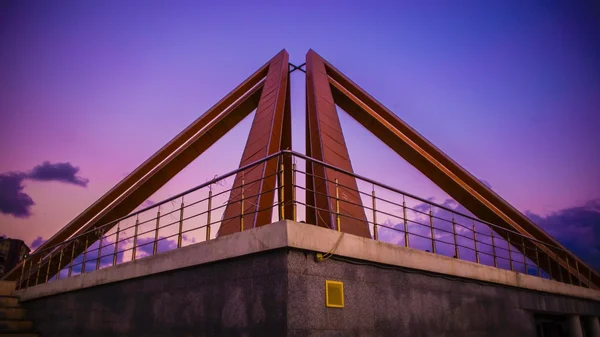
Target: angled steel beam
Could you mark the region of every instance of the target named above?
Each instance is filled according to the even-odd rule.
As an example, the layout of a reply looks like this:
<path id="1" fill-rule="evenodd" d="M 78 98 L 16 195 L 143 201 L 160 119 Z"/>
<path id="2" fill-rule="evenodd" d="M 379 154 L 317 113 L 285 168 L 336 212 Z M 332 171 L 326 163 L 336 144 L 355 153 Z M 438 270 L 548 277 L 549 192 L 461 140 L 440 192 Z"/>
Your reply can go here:
<path id="1" fill-rule="evenodd" d="M 271 60 L 265 64 L 189 126 L 103 196 L 37 249 L 40 251 L 63 242 L 76 233 L 83 233 L 127 215 L 236 125 L 256 108 L 262 93 L 264 82 Z M 19 268 L 14 268 L 5 276 L 5 280 L 16 280 L 21 272 Z M 90 236 L 88 246 L 92 245 L 99 238 Z M 81 245 L 76 250 L 76 257 L 86 248 Z M 68 257 L 66 262 L 63 258 L 64 265 L 71 261 Z M 51 265 L 57 265 L 53 260 Z"/>
<path id="2" fill-rule="evenodd" d="M 284 131 L 284 113 L 289 111 L 286 107 L 286 100 L 288 96 L 288 82 L 289 77 L 288 66 L 289 57 L 285 49 L 270 61 L 264 87 L 239 166 L 242 167 L 252 162 L 268 156 L 281 150 L 282 138 L 288 141 L 292 129 L 287 124 Z M 241 172 L 236 175 L 226 208 L 223 215 L 223 221 L 218 232 L 218 236 L 226 235 L 271 223 L 273 207 L 273 202 L 276 190 L 279 167 L 277 159 L 273 159 Z M 242 193 L 244 197 L 242 203 Z"/>
<path id="3" fill-rule="evenodd" d="M 540 228 L 431 143 L 357 85 L 321 57 L 325 65 L 325 72 L 331 87 L 334 100 L 341 108 L 421 172 L 458 202 L 480 219 L 534 238 L 542 242 L 559 247 L 568 252 L 563 246 Z M 568 279 L 569 274 L 583 283 L 596 288 L 600 285 L 600 276 L 572 253 L 567 254 L 571 265 L 566 262 L 566 256 L 560 256 L 557 250 L 552 250 L 541 244 L 528 243 L 524 251 L 518 244 L 516 248 L 529 257 L 532 261 L 536 261 L 535 250 L 539 251 L 540 267 L 557 280 Z M 501 230 L 497 230 L 498 234 L 507 239 L 509 234 Z M 574 261 L 578 261 L 580 272 L 575 271 Z"/>
<path id="4" fill-rule="evenodd" d="M 307 190 L 307 220 L 314 220 L 316 225 L 340 230 L 352 234 L 365 237 L 371 237 L 367 221 L 355 178 L 314 163 L 307 163 L 307 172 L 311 172 L 312 178 L 307 176 Z M 326 73 L 324 60 L 311 50 L 306 54 L 307 82 L 307 154 L 316 159 L 340 168 L 349 172 L 353 172 L 351 163 Z"/>

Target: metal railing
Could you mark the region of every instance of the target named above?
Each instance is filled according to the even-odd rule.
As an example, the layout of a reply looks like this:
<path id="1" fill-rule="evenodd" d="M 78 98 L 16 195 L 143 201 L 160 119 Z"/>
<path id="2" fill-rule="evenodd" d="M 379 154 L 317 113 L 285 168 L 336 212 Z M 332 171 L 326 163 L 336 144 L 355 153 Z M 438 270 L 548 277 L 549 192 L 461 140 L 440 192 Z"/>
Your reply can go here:
<path id="1" fill-rule="evenodd" d="M 292 187 L 279 183 L 271 191 L 260 191 L 260 195 L 277 190 L 276 198 L 269 208 L 273 209 L 273 220 L 282 219 L 284 205 L 293 204 L 293 214 L 286 217 L 298 221 L 306 220 L 306 212 L 312 209 L 317 216 L 324 212 L 334 221 L 321 220 L 335 230 L 343 230 L 346 221 L 365 221 L 373 239 L 500 268 L 551 279 L 553 265 L 557 266 L 551 258 L 561 258 L 566 261 L 569 272 L 552 278 L 558 281 L 588 287 L 578 276 L 574 282 L 572 275 L 579 275 L 579 261 L 569 261 L 567 250 L 478 219 L 455 207 L 440 205 L 367 178 L 340 169 L 292 151 L 282 151 L 213 179 L 180 194 L 84 233 L 79 234 L 60 244 L 35 252 L 24 260 L 17 288 L 25 288 L 120 264 L 215 238 L 221 224 L 234 218 L 223 219 L 224 210 L 230 203 L 239 204 L 241 218 L 251 213 L 245 213 L 244 203 L 257 195 L 245 193 L 244 187 L 260 181 L 243 181 L 240 187 L 233 188 L 232 178 L 237 174 L 269 160 L 282 160 L 283 156 L 293 156 Z M 337 175 L 348 175 L 357 180 L 357 189 L 340 184 L 337 176 L 333 179 L 316 178 L 334 184 L 336 190 L 325 195 L 331 207 L 325 209 L 309 205 L 305 199 L 306 185 L 306 178 L 315 177 L 304 170 L 308 163 L 335 171 Z M 345 211 L 345 205 L 364 208 L 365 218 L 355 218 Z M 360 196 L 360 203 L 350 201 L 339 191 L 354 192 Z M 277 165 L 277 171 L 268 174 L 259 180 L 283 174 L 283 165 Z M 285 188 L 292 188 L 292 200 L 283 200 Z M 540 265 L 545 265 L 548 272 L 543 271 Z M 253 213 L 263 212 L 255 207 Z M 321 193 L 309 190 L 317 196 Z M 233 192 L 236 198 L 229 199 Z"/>

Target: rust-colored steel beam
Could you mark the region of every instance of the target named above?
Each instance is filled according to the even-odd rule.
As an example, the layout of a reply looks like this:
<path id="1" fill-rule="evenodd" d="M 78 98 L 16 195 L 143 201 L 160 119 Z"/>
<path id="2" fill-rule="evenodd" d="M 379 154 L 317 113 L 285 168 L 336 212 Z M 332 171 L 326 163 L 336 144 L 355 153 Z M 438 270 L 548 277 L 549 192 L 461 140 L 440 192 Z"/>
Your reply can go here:
<path id="1" fill-rule="evenodd" d="M 324 60 L 311 50 L 306 55 L 307 111 L 307 152 L 311 157 L 353 173 L 352 167 L 325 69 Z M 307 172 L 312 172 L 312 180 L 307 185 L 307 204 L 316 206 L 311 210 L 308 206 L 307 219 L 315 219 L 315 225 L 337 229 L 350 234 L 366 237 L 371 237 L 367 221 L 355 178 L 349 175 L 343 174 L 317 164 L 307 162 Z M 340 187 L 336 187 L 336 178 Z M 307 181 L 311 179 L 307 175 Z"/>
<path id="2" fill-rule="evenodd" d="M 457 201 L 480 219 L 534 238 L 542 242 L 559 247 L 568 252 L 562 245 L 463 168 L 362 89 L 330 64 L 323 60 L 334 99 L 340 107 Z M 557 256 L 556 252 L 541 244 L 527 243 L 525 253 L 532 261 L 536 261 L 535 250 L 539 251 L 540 267 L 557 280 L 568 280 L 568 269 L 573 279 L 596 288 L 600 287 L 600 276 L 572 253 L 568 253 L 568 258 L 571 263 L 569 267 L 564 256 Z M 498 234 L 507 239 L 507 231 L 497 230 Z M 578 261 L 579 273 L 575 270 L 574 261 Z M 522 246 L 516 244 L 515 248 L 523 251 Z M 590 281 L 588 275 L 592 276 Z"/>
<path id="3" fill-rule="evenodd" d="M 281 149 L 283 139 L 288 140 L 292 131 L 287 129 L 289 121 L 284 131 L 284 112 L 290 112 L 286 107 L 286 100 L 288 93 L 289 66 L 288 61 L 289 57 L 285 49 L 270 61 L 263 90 L 240 163 L 241 167 L 277 152 Z M 223 215 L 223 221 L 217 236 L 222 236 L 271 223 L 272 218 L 273 204 L 279 167 L 277 157 L 237 174 L 235 178 L 228 202 Z M 242 190 L 244 198 L 242 203 Z"/>
<path id="4" fill-rule="evenodd" d="M 83 233 L 127 215 L 213 144 L 256 108 L 263 89 L 264 81 L 270 60 L 184 130 L 108 192 L 37 249 L 41 251 L 65 241 L 76 233 Z M 22 270 L 16 267 L 7 274 L 4 279 L 9 280 L 16 280 Z M 98 238 L 90 238 L 89 245 L 95 242 Z M 76 252 L 81 253 L 84 247 L 80 245 Z M 63 263 L 70 263 L 70 256 Z M 52 261 L 51 266 L 57 264 Z"/>

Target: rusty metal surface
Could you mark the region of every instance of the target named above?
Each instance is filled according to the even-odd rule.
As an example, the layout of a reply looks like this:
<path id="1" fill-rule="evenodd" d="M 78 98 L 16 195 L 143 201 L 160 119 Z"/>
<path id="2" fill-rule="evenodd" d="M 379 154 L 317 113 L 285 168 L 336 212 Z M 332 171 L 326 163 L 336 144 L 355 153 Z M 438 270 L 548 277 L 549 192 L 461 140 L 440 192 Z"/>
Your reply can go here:
<path id="1" fill-rule="evenodd" d="M 76 233 L 81 233 L 126 215 L 150 196 L 239 122 L 256 108 L 263 86 L 261 82 L 267 74 L 269 61 L 227 95 L 162 148 L 114 187 L 38 248 L 40 251 L 63 242 Z M 15 280 L 20 274 L 20 270 L 16 267 L 4 276 L 6 280 Z M 225 111 L 229 112 L 221 115 Z"/>
<path id="2" fill-rule="evenodd" d="M 289 139 L 282 136 L 284 123 L 284 112 L 290 112 L 285 105 L 288 94 L 288 81 L 289 77 L 288 66 L 289 55 L 283 49 L 269 64 L 263 90 L 240 163 L 241 167 L 279 151 L 282 145 L 282 138 Z M 273 211 L 272 207 L 277 185 L 278 159 L 272 159 L 251 169 L 240 172 L 236 176 L 233 184 L 233 188 L 223 215 L 224 220 L 218 232 L 218 237 L 241 231 L 241 220 L 243 216 L 243 230 L 271 223 Z M 243 210 L 241 199 L 243 186 L 244 197 Z M 285 129 L 286 137 L 290 136 L 291 130 Z"/>
<path id="3" fill-rule="evenodd" d="M 458 202 L 480 219 L 487 221 L 532 237 L 540 241 L 566 249 L 540 228 L 445 154 L 331 65 L 324 61 L 331 88 L 335 102 L 351 116 L 421 172 Z M 540 267 L 556 279 L 567 278 L 569 269 L 572 277 L 581 279 L 584 283 L 588 283 L 588 275 L 592 275 L 591 283 L 596 287 L 600 286 L 600 276 L 572 253 L 568 257 L 572 266 L 567 266 L 565 257 L 557 256 L 545 247 L 540 246 Z M 528 257 L 535 261 L 534 246 L 528 245 L 525 250 Z M 576 272 L 572 261 L 578 261 L 580 272 Z M 507 237 L 505 232 L 497 231 L 506 241 Z M 518 250 L 522 252 L 523 248 L 516 246 Z"/>
<path id="4" fill-rule="evenodd" d="M 306 54 L 307 88 L 307 135 L 309 139 L 307 152 L 312 157 L 350 172 L 353 172 L 349 156 L 325 69 L 323 59 L 311 50 Z M 314 218 L 317 225 L 336 229 L 335 216 L 330 215 L 336 211 L 336 187 L 335 180 L 345 187 L 340 187 L 338 191 L 340 203 L 339 205 L 340 213 L 346 216 L 341 223 L 340 230 L 348 233 L 365 237 L 371 237 L 367 221 L 355 178 L 349 175 L 343 174 L 317 164 L 306 164 L 312 167 L 306 171 L 312 171 L 313 179 L 307 186 L 312 186 L 315 192 L 307 191 L 307 204 L 314 204 L 317 209 L 314 214 L 307 216 L 307 220 Z"/>

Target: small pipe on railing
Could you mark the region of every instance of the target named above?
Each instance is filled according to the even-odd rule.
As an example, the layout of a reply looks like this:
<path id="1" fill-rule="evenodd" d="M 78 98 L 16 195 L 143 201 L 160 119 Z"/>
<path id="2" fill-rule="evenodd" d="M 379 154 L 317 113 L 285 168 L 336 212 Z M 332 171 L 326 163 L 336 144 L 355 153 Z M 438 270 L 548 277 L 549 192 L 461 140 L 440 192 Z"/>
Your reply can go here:
<path id="1" fill-rule="evenodd" d="M 243 232 L 244 228 L 244 184 L 245 184 L 244 173 L 242 173 L 241 193 L 241 203 L 240 222 L 240 232 Z"/>
<path id="2" fill-rule="evenodd" d="M 49 278 L 51 264 L 52 256 L 52 252 L 50 252 L 48 260 L 47 271 L 46 275 L 45 276 L 45 283 L 47 283 Z"/>
<path id="3" fill-rule="evenodd" d="M 82 266 L 81 274 L 85 273 L 87 258 L 87 251 L 89 242 L 89 238 L 87 235 L 86 237 L 84 249 L 83 261 Z"/>
<path id="4" fill-rule="evenodd" d="M 476 233 L 476 227 L 474 221 L 473 222 L 472 228 L 473 234 L 474 246 L 476 261 L 476 263 L 480 264 L 480 259 L 478 249 Z"/>
<path id="5" fill-rule="evenodd" d="M 336 229 L 338 232 L 341 231 L 340 211 L 339 192 L 339 184 L 337 176 L 335 179 L 335 191 L 336 211 Z"/>
<path id="6" fill-rule="evenodd" d="M 408 248 L 410 246 L 409 241 L 409 235 L 408 226 L 407 215 L 406 206 L 405 197 L 403 194 L 403 201 L 402 205 L 403 211 L 403 221 L 404 227 L 405 243 L 405 247 L 407 247 Z"/>
<path id="7" fill-rule="evenodd" d="M 183 227 L 184 207 L 184 198 L 182 195 L 182 199 L 180 207 L 180 215 L 178 233 L 178 239 L 177 248 L 181 248 L 182 244 L 182 233 Z"/>
<path id="8" fill-rule="evenodd" d="M 135 261 L 136 259 L 137 240 L 139 224 L 139 217 L 140 216 L 136 215 L 136 220 L 134 228 L 133 244 L 132 253 L 132 261 Z"/>
<path id="9" fill-rule="evenodd" d="M 153 247 L 153 255 L 155 255 L 157 254 L 158 242 L 159 233 L 160 219 L 160 205 L 158 208 L 156 221 L 155 234 L 154 242 Z"/>
<path id="10" fill-rule="evenodd" d="M 374 186 L 373 184 L 372 195 L 372 202 L 373 222 L 373 226 L 374 236 L 374 240 L 378 241 L 378 232 L 376 216 L 376 199 Z"/>
<path id="11" fill-rule="evenodd" d="M 117 258 L 119 242 L 120 227 L 121 226 L 117 225 L 116 236 L 115 240 L 115 244 L 113 254 L 113 265 L 114 267 L 117 263 Z"/>
<path id="12" fill-rule="evenodd" d="M 56 280 L 59 280 L 60 278 L 61 267 L 62 263 L 63 255 L 63 247 L 61 247 L 60 251 L 58 267 L 58 271 L 56 276 Z"/>
<path id="13" fill-rule="evenodd" d="M 436 247 L 434 230 L 433 216 L 432 207 L 430 204 L 429 218 L 430 216 L 430 226 L 432 245 L 432 253 L 436 254 Z"/>
<path id="14" fill-rule="evenodd" d="M 211 233 L 211 220 L 212 200 L 212 185 L 209 185 L 208 203 L 207 220 L 206 240 L 207 241 L 211 240 L 210 239 Z"/>
<path id="15" fill-rule="evenodd" d="M 514 266 L 512 258 L 511 245 L 510 237 L 510 233 L 507 233 L 507 241 L 508 253 L 510 268 L 511 271 L 514 271 Z"/>
<path id="16" fill-rule="evenodd" d="M 494 237 L 494 233 L 492 230 L 491 235 L 491 239 L 492 247 L 493 257 L 494 267 L 498 267 L 496 254 L 495 243 Z"/>
<path id="17" fill-rule="evenodd" d="M 455 258 L 460 259 L 459 253 L 459 249 L 457 241 L 456 223 L 455 222 L 454 213 L 452 216 L 452 225 L 454 242 L 455 252 Z"/>
<path id="18" fill-rule="evenodd" d="M 297 221 L 297 214 L 296 195 L 296 163 L 293 163 L 292 168 L 292 187 L 291 185 L 292 193 L 292 199 L 293 217 L 293 221 Z"/>
<path id="19" fill-rule="evenodd" d="M 279 203 L 279 219 L 280 221 L 285 219 L 285 213 L 284 211 L 285 207 L 284 184 L 284 170 L 283 157 L 281 157 L 280 170 L 279 175 L 280 194 Z"/>

